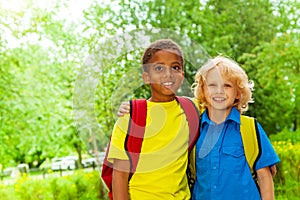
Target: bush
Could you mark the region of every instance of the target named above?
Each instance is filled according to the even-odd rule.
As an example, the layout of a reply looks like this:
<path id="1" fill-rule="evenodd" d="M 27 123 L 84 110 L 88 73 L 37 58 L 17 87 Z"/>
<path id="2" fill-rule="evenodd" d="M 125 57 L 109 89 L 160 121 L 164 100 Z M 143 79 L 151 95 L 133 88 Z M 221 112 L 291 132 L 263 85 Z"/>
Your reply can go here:
<path id="1" fill-rule="evenodd" d="M 12 200 L 10 199 L 19 200 L 81 200 L 93 200 L 106 199 L 99 173 L 98 171 L 86 172 L 81 171 L 83 170 L 77 170 L 72 174 L 65 176 L 57 177 L 57 173 L 47 174 L 50 176 L 46 179 L 35 179 L 32 177 L 24 175 L 16 181 L 14 185 L 5 186 L 4 184 L 0 185 L 0 192 L 1 200 Z"/>
<path id="2" fill-rule="evenodd" d="M 293 133 L 284 132 L 286 133 L 282 133 L 275 137 L 270 137 L 272 141 L 273 145 L 281 161 L 277 166 L 277 174 L 274 179 L 275 193 L 276 199 L 283 200 L 287 199 L 291 200 L 295 199 L 299 199 L 300 193 L 300 142 L 298 141 L 299 137 L 299 133 L 291 132 Z M 285 141 L 281 141 L 278 139 L 288 137 L 290 138 Z"/>
<path id="3" fill-rule="evenodd" d="M 293 144 L 300 144 L 300 129 L 296 131 L 292 131 L 285 129 L 281 132 L 276 134 L 271 134 L 270 136 L 270 140 L 274 142 L 275 141 L 282 141 L 291 142 Z"/>

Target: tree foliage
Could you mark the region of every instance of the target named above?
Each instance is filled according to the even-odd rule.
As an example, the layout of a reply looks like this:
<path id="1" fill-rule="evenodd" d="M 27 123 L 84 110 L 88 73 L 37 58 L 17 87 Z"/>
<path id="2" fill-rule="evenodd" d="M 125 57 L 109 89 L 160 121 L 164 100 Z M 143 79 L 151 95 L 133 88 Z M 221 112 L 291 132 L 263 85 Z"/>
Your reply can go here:
<path id="1" fill-rule="evenodd" d="M 276 38 L 270 43 L 266 43 L 255 49 L 254 49 L 252 54 L 245 54 L 242 59 L 246 59 L 245 67 L 249 72 L 249 76 L 256 82 L 256 89 L 254 94 L 255 100 L 254 109 L 251 110 L 252 114 L 256 116 L 270 133 L 275 133 L 284 129 L 285 128 L 295 130 L 299 127 L 299 97 L 300 93 L 299 89 L 300 71 L 300 57 L 299 34 L 285 34 Z"/>
<path id="2" fill-rule="evenodd" d="M 80 156 L 82 149 L 82 144 L 72 119 L 72 93 L 73 83 L 79 63 L 77 59 L 81 54 L 77 47 L 81 45 L 74 34 L 71 27 L 66 26 L 64 21 L 54 19 L 57 14 L 54 10 L 48 12 L 42 8 L 26 5 L 27 10 L 20 10 L 16 13 L 12 13 L 2 8 L 0 17 L 2 24 L 4 35 L 10 35 L 10 41 L 3 40 L 1 47 L 1 72 L 1 80 L 0 84 L 1 112 L 0 134 L 2 147 L 0 153 L 4 165 L 25 162 L 32 166 L 34 162 L 38 166 L 47 158 L 51 158 L 71 152 L 73 148 L 78 150 Z"/>
<path id="3" fill-rule="evenodd" d="M 196 71 L 210 55 L 224 54 L 240 62 L 256 85 L 254 93 L 255 103 L 250 106 L 249 113 L 258 118 L 268 133 L 275 133 L 285 128 L 295 130 L 299 129 L 299 94 L 299 49 L 300 3 L 294 0 L 274 1 L 267 0 L 241 1 L 236 0 L 230 1 L 211 0 L 205 1 L 147 0 L 142 1 L 132 0 L 124 0 L 101 3 L 95 0 L 88 9 L 83 11 L 81 20 L 73 20 L 73 16 L 62 17 L 61 13 L 66 11 L 69 1 L 49 1 L 48 7 L 41 8 L 29 0 L 17 9 L 8 9 L 0 2 L 0 134 L 1 147 L 0 152 L 1 163 L 6 165 L 23 162 L 40 164 L 44 159 L 67 154 L 76 151 L 80 159 L 81 153 L 91 148 L 103 149 L 111 132 L 116 116 L 116 111 L 121 101 L 136 97 L 149 97 L 149 88 L 141 83 L 140 59 L 144 48 L 152 41 L 162 38 L 170 38 L 176 41 L 183 49 L 186 62 L 185 72 L 186 76 L 186 83 L 181 89 L 180 94 L 191 96 L 190 86 L 193 82 Z"/>
<path id="4" fill-rule="evenodd" d="M 205 47 L 208 48 L 212 55 L 220 53 L 224 54 L 236 59 L 244 53 L 251 52 L 253 48 L 264 42 L 268 42 L 272 40 L 276 33 L 277 17 L 272 13 L 273 8 L 271 2 L 267 0 L 261 1 L 244 1 L 236 0 L 230 1 L 212 0 L 207 2 L 203 11 L 203 19 L 201 33 L 200 42 L 205 44 Z"/>

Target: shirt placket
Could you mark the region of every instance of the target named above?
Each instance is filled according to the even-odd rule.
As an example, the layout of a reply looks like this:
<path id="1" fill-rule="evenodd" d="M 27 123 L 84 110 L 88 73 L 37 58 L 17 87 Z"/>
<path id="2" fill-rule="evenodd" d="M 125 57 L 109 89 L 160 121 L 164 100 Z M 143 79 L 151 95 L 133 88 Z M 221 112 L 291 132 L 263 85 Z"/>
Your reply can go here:
<path id="1" fill-rule="evenodd" d="M 211 153 L 211 166 L 210 164 L 211 172 L 211 199 L 218 199 L 220 198 L 219 193 L 220 187 L 219 182 L 220 158 L 220 147 L 222 139 L 222 134 L 223 126 L 224 124 L 220 125 L 216 125 L 214 128 L 213 136 L 213 140 L 217 141 Z"/>

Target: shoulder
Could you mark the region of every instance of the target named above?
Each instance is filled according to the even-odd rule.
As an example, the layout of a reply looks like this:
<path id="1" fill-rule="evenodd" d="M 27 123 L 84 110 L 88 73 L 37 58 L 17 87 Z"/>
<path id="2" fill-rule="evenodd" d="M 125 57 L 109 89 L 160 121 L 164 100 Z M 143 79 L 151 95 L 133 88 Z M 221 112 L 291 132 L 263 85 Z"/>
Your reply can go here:
<path id="1" fill-rule="evenodd" d="M 260 145 L 265 146 L 263 145 L 271 146 L 271 143 L 268 136 L 266 132 L 262 126 L 257 120 L 256 118 L 243 115 L 241 115 L 241 125 L 246 124 L 244 127 L 245 132 L 248 132 L 247 129 L 251 130 L 255 130 L 255 131 L 260 143 Z"/>
<path id="2" fill-rule="evenodd" d="M 200 113 L 203 113 L 205 109 L 200 102 L 200 100 L 199 100 L 194 97 L 192 98 L 193 97 L 182 96 L 181 98 L 187 99 L 193 103 L 196 108 L 197 108 Z"/>
<path id="3" fill-rule="evenodd" d="M 115 123 L 113 133 L 116 132 L 124 132 L 126 133 L 128 128 L 128 124 L 130 119 L 130 115 L 128 114 L 124 114 L 124 116 L 123 117 L 119 117 Z"/>

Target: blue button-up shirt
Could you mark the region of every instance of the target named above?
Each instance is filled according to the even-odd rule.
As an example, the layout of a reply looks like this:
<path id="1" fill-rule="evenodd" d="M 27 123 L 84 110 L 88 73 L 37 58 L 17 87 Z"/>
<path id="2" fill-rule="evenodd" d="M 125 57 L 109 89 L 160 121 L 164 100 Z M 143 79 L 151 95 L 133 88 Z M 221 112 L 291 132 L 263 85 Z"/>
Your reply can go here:
<path id="1" fill-rule="evenodd" d="M 196 179 L 192 199 L 197 200 L 257 200 L 261 199 L 259 191 L 248 166 L 244 151 L 240 130 L 240 113 L 236 108 L 232 108 L 231 112 L 225 121 L 220 124 L 216 124 L 209 119 L 206 111 L 203 113 L 200 130 L 201 134 L 196 144 Z M 262 154 L 256 165 L 256 170 L 259 169 L 276 164 L 280 161 L 271 144 L 265 132 L 259 123 L 258 126 L 262 149 Z"/>

